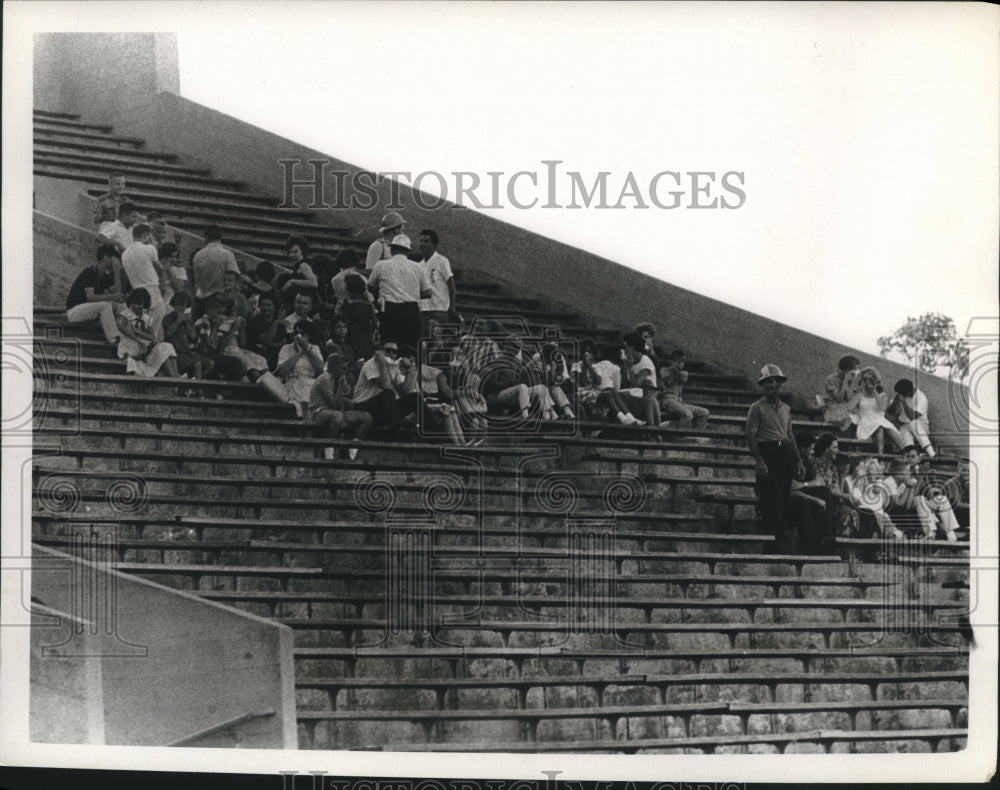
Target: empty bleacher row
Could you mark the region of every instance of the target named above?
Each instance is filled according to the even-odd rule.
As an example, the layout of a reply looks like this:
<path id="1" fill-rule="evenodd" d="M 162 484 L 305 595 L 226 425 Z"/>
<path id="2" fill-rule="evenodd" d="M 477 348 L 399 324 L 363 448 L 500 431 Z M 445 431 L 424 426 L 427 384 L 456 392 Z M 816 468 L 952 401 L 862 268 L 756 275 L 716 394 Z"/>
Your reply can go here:
<path id="1" fill-rule="evenodd" d="M 128 377 L 95 328 L 66 325 L 55 296 L 35 309 L 35 458 L 32 470 L 32 539 L 46 547 L 114 558 L 120 570 L 284 623 L 294 631 L 300 748 L 707 753 L 825 751 L 946 751 L 964 748 L 968 713 L 968 662 L 961 621 L 968 611 L 968 593 L 952 582 L 967 578 L 968 542 L 921 541 L 883 551 L 878 561 L 833 544 L 822 554 L 781 554 L 753 521 L 752 464 L 741 436 L 747 407 L 757 396 L 750 383 L 695 363 L 686 395 L 713 411 L 705 430 L 555 423 L 475 448 L 443 447 L 428 441 L 363 442 L 356 462 L 324 459 L 330 443 L 285 405 L 266 402 L 256 386 L 199 381 L 200 397 L 190 397 L 179 379 Z M 220 223 L 228 244 L 259 257 L 276 259 L 289 232 L 303 233 L 317 253 L 333 254 L 344 245 L 364 246 L 347 228 L 328 228 L 240 185 L 78 118 L 35 112 L 35 174 L 86 183 L 92 196 L 101 193 L 110 170 L 126 173 L 128 195 L 178 228 L 198 232 L 208 222 Z M 595 335 L 595 329 L 527 294 L 510 294 L 465 272 L 457 284 L 460 313 L 523 320 L 531 330 L 556 323 L 568 339 Z M 814 411 L 796 411 L 796 429 L 823 431 Z M 871 451 L 866 443 L 844 441 L 849 452 Z"/>

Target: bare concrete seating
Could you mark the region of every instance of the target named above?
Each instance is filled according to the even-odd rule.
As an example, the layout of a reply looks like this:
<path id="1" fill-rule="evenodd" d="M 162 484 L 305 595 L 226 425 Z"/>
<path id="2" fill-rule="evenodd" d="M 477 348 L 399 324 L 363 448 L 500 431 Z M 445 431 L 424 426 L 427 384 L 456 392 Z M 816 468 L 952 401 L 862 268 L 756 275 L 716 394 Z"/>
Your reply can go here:
<path id="1" fill-rule="evenodd" d="M 632 754 L 641 753 L 686 753 L 690 750 L 712 753 L 715 749 L 739 746 L 770 745 L 782 753 L 790 753 L 794 746 L 816 744 L 824 754 L 830 752 L 834 744 L 847 743 L 856 744 L 905 741 L 929 743 L 929 751 L 939 751 L 943 742 L 950 744 L 950 752 L 964 748 L 967 729 L 936 728 L 923 730 L 892 730 L 858 731 L 819 730 L 804 732 L 725 736 L 649 739 L 631 739 L 596 741 L 549 741 L 503 743 L 487 742 L 466 744 L 450 742 L 446 751 L 467 752 L 598 752 Z M 383 747 L 386 751 L 408 750 L 412 751 L 443 750 L 440 745 L 410 743 L 404 746 L 390 744 Z"/>

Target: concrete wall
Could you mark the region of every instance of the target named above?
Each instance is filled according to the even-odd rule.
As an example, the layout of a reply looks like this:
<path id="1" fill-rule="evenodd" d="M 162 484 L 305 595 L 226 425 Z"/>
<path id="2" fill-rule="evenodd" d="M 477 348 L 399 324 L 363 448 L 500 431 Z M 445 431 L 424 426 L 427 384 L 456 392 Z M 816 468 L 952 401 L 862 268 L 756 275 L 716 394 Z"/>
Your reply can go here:
<path id="1" fill-rule="evenodd" d="M 179 75 L 175 34 L 158 33 L 47 33 L 35 35 L 34 78 L 35 108 L 78 114 L 94 117 L 123 113 L 140 113 L 144 110 L 142 97 L 155 95 L 159 91 L 179 92 Z M 109 92 L 108 85 L 115 85 L 115 90 Z"/>
<path id="2" fill-rule="evenodd" d="M 86 653 L 97 653 L 97 640 L 90 634 L 87 621 L 46 607 L 33 605 L 30 638 L 30 678 L 29 739 L 35 742 L 105 744 L 103 690 L 100 659 L 94 655 L 65 658 L 43 655 L 44 646 L 69 641 L 74 628 L 81 628 L 78 638 Z"/>
<path id="3" fill-rule="evenodd" d="M 84 561 L 35 545 L 31 596 L 50 608 L 80 616 L 81 601 L 109 599 L 108 607 L 89 607 L 90 639 L 67 639 L 41 631 L 44 641 L 38 645 L 41 665 L 52 657 L 64 668 L 66 716 L 83 720 L 86 694 L 79 690 L 83 676 L 94 672 L 92 662 L 98 659 L 103 708 L 104 743 L 123 745 L 166 745 L 241 715 L 271 709 L 276 715 L 256 719 L 227 738 L 246 748 L 295 748 L 297 742 L 291 629 L 173 589 L 115 572 L 111 567 Z M 32 691 L 31 706 L 34 716 L 51 709 L 50 682 Z M 72 570 L 53 566 L 53 558 L 67 560 Z M 69 735 L 88 736 L 78 724 Z M 37 678 L 51 677 L 53 670 L 40 669 Z"/>
<path id="4" fill-rule="evenodd" d="M 70 287 L 82 268 L 94 262 L 97 245 L 97 237 L 92 220 L 96 200 L 85 193 L 88 183 L 35 176 L 34 180 L 33 245 L 33 304 L 43 306 L 60 306 L 64 304 Z M 189 232 L 170 228 L 169 238 L 178 237 L 181 263 L 189 268 L 191 255 L 205 244 L 203 238 Z M 233 250 L 240 264 L 247 270 L 252 270 L 260 259 L 237 250 Z"/>
<path id="5" fill-rule="evenodd" d="M 593 322 L 628 329 L 642 319 L 657 324 L 660 341 L 667 349 L 677 347 L 724 370 L 756 380 L 760 367 L 768 361 L 780 365 L 801 403 L 811 400 L 842 354 L 853 353 L 865 364 L 876 364 L 889 384 L 902 377 L 916 378 L 908 367 L 839 344 L 626 268 L 614 262 L 480 214 L 448 205 L 437 209 L 421 209 L 408 186 L 400 185 L 398 193 L 411 230 L 433 225 L 442 235 L 442 252 L 471 272 L 481 271 L 528 294 L 570 306 Z M 119 132 L 147 138 L 151 147 L 169 149 L 197 163 L 209 165 L 221 176 L 243 180 L 267 194 L 283 195 L 286 175 L 278 160 L 327 160 L 325 169 L 359 173 L 361 169 L 188 100 L 167 87 L 143 106 L 87 108 L 86 119 L 114 124 Z M 920 373 L 918 384 L 931 401 L 930 418 L 939 442 L 967 448 L 967 389 L 940 378 Z M 382 184 L 379 204 L 369 209 L 317 210 L 317 219 L 333 227 L 354 227 L 365 239 L 373 237 L 388 200 L 389 186 Z M 311 189 L 299 188 L 295 198 L 303 205 L 311 195 Z M 311 177 L 311 171 L 303 167 L 296 178 Z M 332 181 L 326 200 L 332 201 Z"/>

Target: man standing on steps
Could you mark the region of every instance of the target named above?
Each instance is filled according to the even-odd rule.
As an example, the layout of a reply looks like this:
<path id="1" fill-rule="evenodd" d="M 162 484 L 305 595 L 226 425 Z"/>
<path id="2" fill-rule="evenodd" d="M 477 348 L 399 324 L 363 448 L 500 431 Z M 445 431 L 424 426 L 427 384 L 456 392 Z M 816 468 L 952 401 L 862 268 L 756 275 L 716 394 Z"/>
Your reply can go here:
<path id="1" fill-rule="evenodd" d="M 405 221 L 399 213 L 391 211 L 383 216 L 379 230 L 380 236 L 369 247 L 366 256 L 366 269 L 369 273 L 379 260 L 388 260 L 392 255 L 390 242 L 397 235 L 402 234 Z"/>
<path id="2" fill-rule="evenodd" d="M 239 276 L 240 270 L 234 254 L 222 245 L 222 234 L 218 225 L 212 224 L 206 227 L 204 233 L 206 245 L 194 255 L 193 262 L 195 293 L 194 307 L 192 311 L 195 319 L 199 318 L 204 312 L 205 302 L 212 296 L 222 292 L 226 273 L 234 272 Z"/>
<path id="3" fill-rule="evenodd" d="M 94 223 L 99 226 L 106 222 L 113 222 L 118 217 L 119 207 L 125 202 L 131 200 L 124 194 L 125 182 L 125 176 L 121 173 L 113 173 L 109 175 L 108 186 L 108 191 L 98 197 L 94 213 Z"/>
<path id="4" fill-rule="evenodd" d="M 421 230 L 418 244 L 421 255 L 421 264 L 424 268 L 430 283 L 432 294 L 430 298 L 422 299 L 420 305 L 424 337 L 430 337 L 429 325 L 432 320 L 438 323 L 457 322 L 454 279 L 449 260 L 437 251 L 440 236 L 432 229 Z"/>
<path id="5" fill-rule="evenodd" d="M 794 550 L 794 536 L 788 522 L 788 510 L 791 485 L 794 478 L 804 474 L 804 466 L 792 434 L 791 408 L 779 399 L 780 386 L 787 380 L 777 365 L 767 364 L 762 368 L 758 382 L 765 395 L 751 405 L 747 417 L 746 434 L 750 450 L 756 465 L 756 492 L 765 528 L 777 538 L 775 547 L 779 552 Z"/>
<path id="6" fill-rule="evenodd" d="M 368 285 L 376 299 L 384 302 L 384 309 L 380 316 L 380 330 L 383 342 L 392 339 L 398 343 L 416 346 L 421 336 L 420 300 L 430 297 L 432 293 L 426 273 L 422 264 L 411 260 L 407 257 L 411 250 L 410 238 L 403 234 L 399 234 L 391 240 L 392 258 L 377 262 L 370 275 Z"/>

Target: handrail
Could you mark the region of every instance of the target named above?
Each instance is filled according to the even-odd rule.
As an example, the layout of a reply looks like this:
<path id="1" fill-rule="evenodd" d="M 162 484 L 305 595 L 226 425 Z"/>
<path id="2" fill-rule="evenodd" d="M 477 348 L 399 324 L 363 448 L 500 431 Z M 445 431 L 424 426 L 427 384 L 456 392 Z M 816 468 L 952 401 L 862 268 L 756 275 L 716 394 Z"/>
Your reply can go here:
<path id="1" fill-rule="evenodd" d="M 275 709 L 267 709 L 262 711 L 245 713 L 187 736 L 171 743 L 166 746 L 174 747 L 187 745 L 207 736 L 229 729 L 245 722 L 260 718 L 265 718 L 276 714 Z"/>

